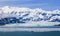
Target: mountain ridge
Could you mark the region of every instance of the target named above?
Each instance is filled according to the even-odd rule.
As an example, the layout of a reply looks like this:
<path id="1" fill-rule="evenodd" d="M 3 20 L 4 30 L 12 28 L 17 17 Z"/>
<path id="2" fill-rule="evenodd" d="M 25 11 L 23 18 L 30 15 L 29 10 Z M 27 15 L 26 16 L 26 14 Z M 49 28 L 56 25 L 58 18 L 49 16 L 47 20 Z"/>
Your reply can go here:
<path id="1" fill-rule="evenodd" d="M 5 6 L 5 7 L 0 8 L 0 24 L 2 20 L 2 22 L 10 20 L 9 21 L 11 21 L 13 23 L 15 22 L 16 23 L 18 19 L 18 22 L 22 23 L 21 22 L 25 23 L 26 21 L 26 23 L 30 21 L 32 21 L 36 22 L 41 21 L 54 22 L 60 22 L 60 10 L 56 9 L 58 10 L 48 11 L 44 10 L 40 8 L 32 9 L 28 8 L 24 8 L 14 7 Z M 6 20 L 7 18 L 8 20 Z M 6 18 L 6 19 L 5 20 L 5 18 Z M 11 19 L 12 19 L 13 20 L 11 20 Z M 15 20 L 15 21 L 14 22 L 14 20 Z M 11 22 L 9 22 L 9 23 L 10 23 Z"/>

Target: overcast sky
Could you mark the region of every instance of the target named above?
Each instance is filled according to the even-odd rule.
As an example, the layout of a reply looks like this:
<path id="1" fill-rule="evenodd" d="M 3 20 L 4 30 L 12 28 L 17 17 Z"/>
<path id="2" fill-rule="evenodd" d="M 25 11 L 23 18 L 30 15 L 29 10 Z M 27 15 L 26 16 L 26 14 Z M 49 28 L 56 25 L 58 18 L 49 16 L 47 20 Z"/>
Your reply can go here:
<path id="1" fill-rule="evenodd" d="M 45 10 L 49 10 L 60 9 L 60 0 L 0 0 L 0 6 L 13 6 L 22 7 L 35 8 L 41 8 Z"/>

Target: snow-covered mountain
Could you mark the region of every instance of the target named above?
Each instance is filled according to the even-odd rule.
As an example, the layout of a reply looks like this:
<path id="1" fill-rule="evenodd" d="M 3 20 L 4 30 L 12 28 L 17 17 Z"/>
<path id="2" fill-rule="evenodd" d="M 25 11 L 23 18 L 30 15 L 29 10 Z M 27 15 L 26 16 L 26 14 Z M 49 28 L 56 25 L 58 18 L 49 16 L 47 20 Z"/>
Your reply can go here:
<path id="1" fill-rule="evenodd" d="M 0 24 L 2 24 L 4 23 L 3 22 L 8 24 L 9 23 L 18 23 L 16 22 L 21 23 L 26 23 L 31 21 L 32 22 L 38 22 L 42 21 L 53 22 L 60 22 L 60 10 L 57 9 L 57 10 L 50 11 L 44 10 L 40 8 L 32 9 L 28 8 L 24 8 L 20 7 L 22 8 L 17 7 L 13 7 L 6 6 L 2 7 L 0 9 Z M 1 23 L 1 22 L 2 22 L 2 23 Z"/>

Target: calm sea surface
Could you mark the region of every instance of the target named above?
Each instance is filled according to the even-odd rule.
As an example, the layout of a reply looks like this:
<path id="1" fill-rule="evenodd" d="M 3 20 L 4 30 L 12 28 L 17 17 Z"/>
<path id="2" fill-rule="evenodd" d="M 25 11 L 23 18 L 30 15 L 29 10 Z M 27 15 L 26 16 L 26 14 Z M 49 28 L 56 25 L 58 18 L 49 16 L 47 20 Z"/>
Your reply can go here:
<path id="1" fill-rule="evenodd" d="M 31 32 L 27 32 L 27 31 L 19 31 L 19 32 L 18 31 L 12 31 L 12 32 L 2 32 L 2 31 L 0 31 L 0 36 L 60 36 L 60 31 L 34 32 L 32 30 Z M 47 28 L 60 28 L 60 26 L 54 26 L 54 27 L 50 26 L 50 27 L 47 27 Z M 37 27 L 37 28 L 42 28 L 42 27 Z M 20 27 L 19 27 L 20 28 Z M 36 27 L 35 27 L 36 28 Z M 44 28 L 44 27 L 43 27 Z M 46 28 L 46 27 L 45 28 Z"/>
<path id="2" fill-rule="evenodd" d="M 52 31 L 50 32 L 0 32 L 0 36 L 60 36 L 60 31 Z"/>

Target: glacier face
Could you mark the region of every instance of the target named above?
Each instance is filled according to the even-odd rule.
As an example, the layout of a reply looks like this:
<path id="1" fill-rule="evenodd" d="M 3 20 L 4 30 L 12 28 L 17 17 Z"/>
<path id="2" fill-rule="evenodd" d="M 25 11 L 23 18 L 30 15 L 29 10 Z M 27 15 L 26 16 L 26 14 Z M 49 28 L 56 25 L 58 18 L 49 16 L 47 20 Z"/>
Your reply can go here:
<path id="1" fill-rule="evenodd" d="M 0 8 L 0 24 L 4 24 L 2 25 L 6 24 L 13 23 L 26 23 L 31 21 L 32 22 L 38 22 L 42 21 L 53 22 L 60 22 L 60 10 L 56 9 L 58 10 L 48 11 L 44 10 L 40 8 L 32 9 L 28 8 L 24 8 L 14 7 L 5 6 L 5 7 Z"/>

